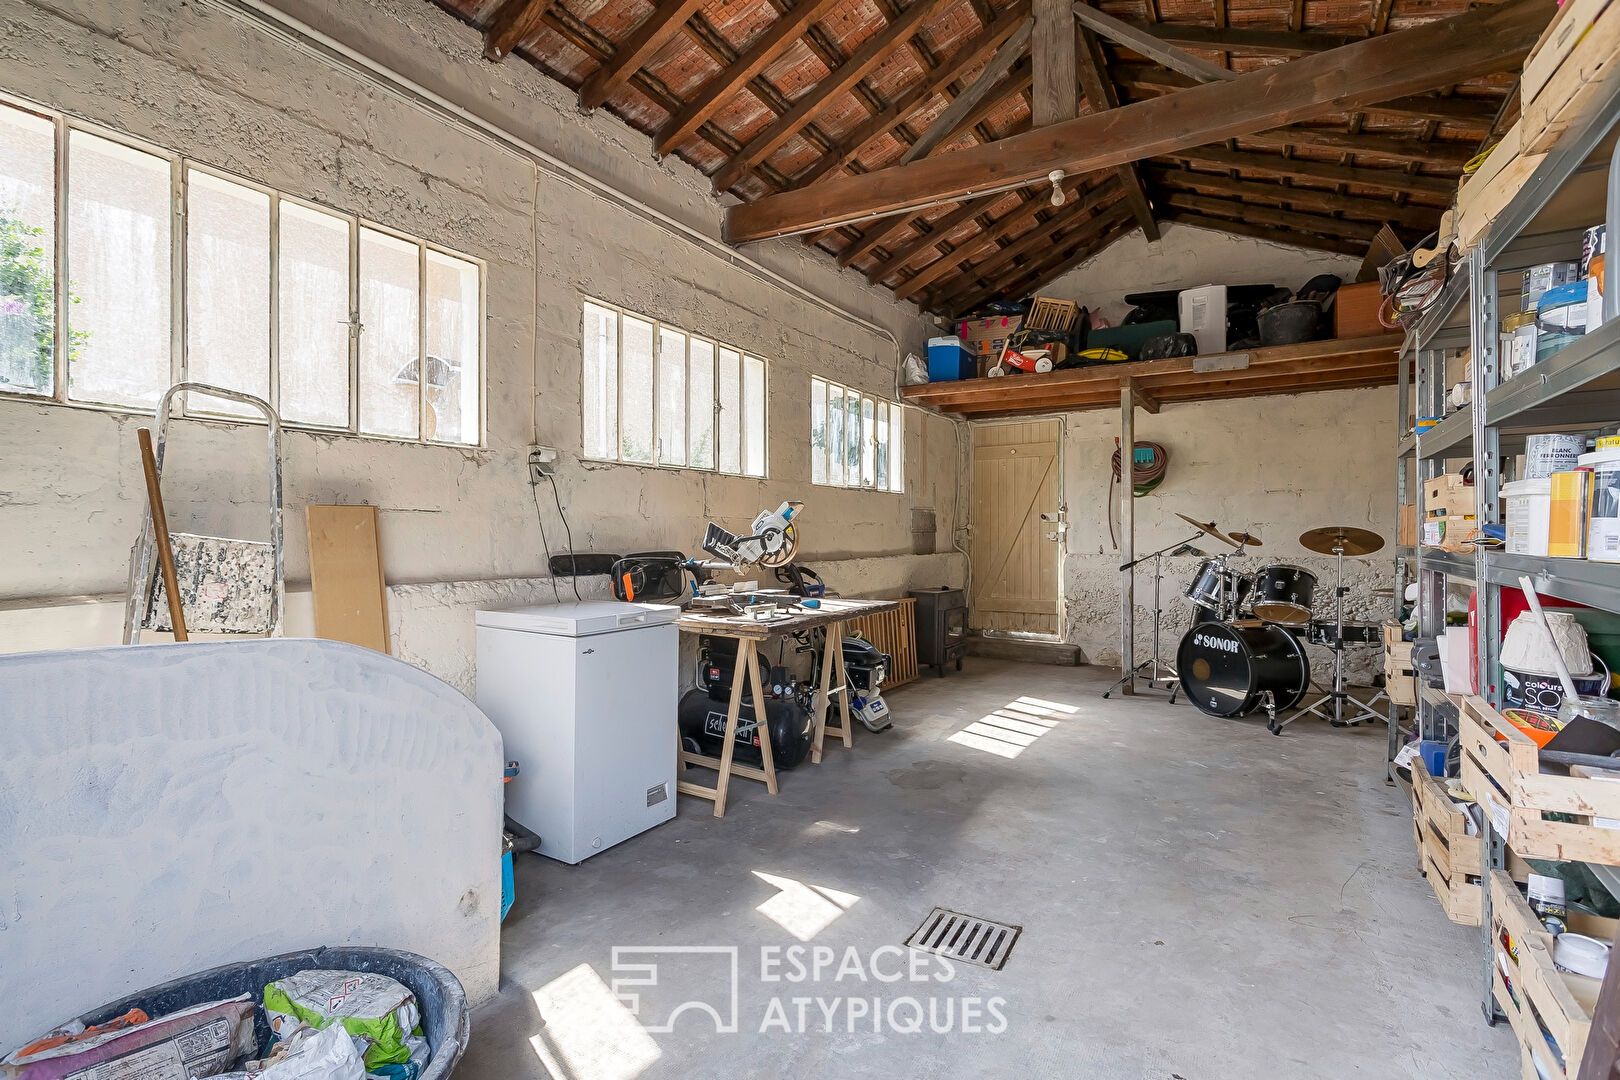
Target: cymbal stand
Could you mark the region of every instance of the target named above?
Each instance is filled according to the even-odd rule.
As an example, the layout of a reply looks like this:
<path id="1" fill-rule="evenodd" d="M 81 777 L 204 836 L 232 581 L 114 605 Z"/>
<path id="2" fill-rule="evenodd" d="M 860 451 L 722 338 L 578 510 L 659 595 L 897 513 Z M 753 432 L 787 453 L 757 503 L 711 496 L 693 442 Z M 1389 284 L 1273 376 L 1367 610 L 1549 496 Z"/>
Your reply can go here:
<path id="1" fill-rule="evenodd" d="M 1173 704 L 1179 687 L 1179 675 L 1173 664 L 1160 660 L 1161 604 L 1160 593 L 1163 557 L 1172 551 L 1186 546 L 1203 534 L 1195 533 L 1190 537 L 1122 565 L 1119 569 L 1124 571 L 1150 559 L 1154 562 L 1154 608 L 1151 658 L 1138 664 L 1129 673 L 1113 683 L 1101 696 L 1107 700 L 1114 691 L 1141 679 L 1147 679 L 1150 689 L 1157 689 L 1160 683 L 1166 684 L 1170 692 L 1169 703 Z"/>
<path id="2" fill-rule="evenodd" d="M 1327 647 L 1332 650 L 1334 658 L 1334 670 L 1331 689 L 1323 692 L 1315 701 L 1299 710 L 1295 715 L 1276 725 L 1272 733 L 1280 733 L 1281 727 L 1303 715 L 1313 713 L 1327 720 L 1335 727 L 1348 727 L 1367 720 L 1382 721 L 1386 718 L 1374 710 L 1373 702 L 1365 701 L 1347 691 L 1344 669 L 1344 653 L 1346 645 L 1343 639 L 1344 617 L 1344 597 L 1349 590 L 1342 584 L 1343 542 L 1335 545 L 1336 567 L 1336 584 L 1335 591 L 1336 611 L 1334 637 Z"/>

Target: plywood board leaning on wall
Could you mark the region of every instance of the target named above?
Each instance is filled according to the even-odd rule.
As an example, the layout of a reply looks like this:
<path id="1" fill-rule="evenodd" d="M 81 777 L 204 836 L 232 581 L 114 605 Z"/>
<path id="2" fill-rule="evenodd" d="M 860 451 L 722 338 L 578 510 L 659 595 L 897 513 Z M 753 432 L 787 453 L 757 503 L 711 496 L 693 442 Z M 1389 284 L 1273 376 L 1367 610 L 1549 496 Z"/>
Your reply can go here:
<path id="1" fill-rule="evenodd" d="M 385 586 L 382 572 L 377 507 L 369 505 L 350 506 L 310 504 L 306 509 L 311 583 L 316 637 L 364 646 L 386 654 L 391 652 Z"/>

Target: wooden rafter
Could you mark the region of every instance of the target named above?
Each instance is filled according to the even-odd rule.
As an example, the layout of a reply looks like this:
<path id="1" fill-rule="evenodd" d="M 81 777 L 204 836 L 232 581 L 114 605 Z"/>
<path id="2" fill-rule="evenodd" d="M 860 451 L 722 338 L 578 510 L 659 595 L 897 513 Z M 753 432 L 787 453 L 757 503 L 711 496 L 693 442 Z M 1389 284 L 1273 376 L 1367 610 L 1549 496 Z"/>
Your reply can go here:
<path id="1" fill-rule="evenodd" d="M 923 81 L 904 92 L 891 104 L 861 124 L 830 151 L 793 178 L 793 188 L 808 186 L 851 163 L 867 145 L 895 129 L 909 116 L 979 63 L 1017 30 L 1027 17 L 1029 0 L 1018 0 Z"/>
<path id="2" fill-rule="evenodd" d="M 1348 36 L 1320 33 L 1224 28 L 1169 23 L 1141 24 L 1122 19 L 1129 26 L 1138 27 L 1140 31 L 1168 44 L 1249 55 L 1290 57 L 1324 51 L 1360 40 L 1360 36 Z"/>
<path id="3" fill-rule="evenodd" d="M 995 275 L 1019 260 L 1050 247 L 1057 235 L 1078 227 L 1099 229 L 1130 212 L 1122 205 L 1119 184 L 1111 179 L 1088 194 L 1086 198 L 1056 211 L 1045 222 L 1040 222 L 1001 248 L 989 248 L 983 258 L 970 265 L 958 261 L 951 267 L 958 273 L 932 290 L 935 297 L 948 297 L 976 287 L 979 282 L 992 283 Z M 902 299 L 915 293 L 914 279 L 909 279 L 895 294 Z"/>
<path id="4" fill-rule="evenodd" d="M 661 154 L 668 153 L 774 60 L 804 35 L 812 24 L 841 0 L 804 0 L 801 4 L 785 13 L 756 37 L 734 63 L 713 77 L 673 116 L 659 130 L 654 139 L 654 149 Z"/>
<path id="5" fill-rule="evenodd" d="M 1014 66 L 1028 46 L 1032 31 L 1032 21 L 1026 20 L 1006 39 L 979 75 L 938 115 L 901 156 L 900 163 L 905 164 L 925 156 L 955 132 L 970 124 L 969 114 L 986 100 L 999 101 L 1005 93 L 990 99 L 991 93 Z"/>
<path id="6" fill-rule="evenodd" d="M 1089 27 L 1080 24 L 1077 35 L 1079 82 L 1092 112 L 1100 112 L 1120 107 L 1118 92 L 1107 72 L 1107 67 L 1099 39 Z M 1159 239 L 1159 232 L 1153 216 L 1150 200 L 1142 177 L 1136 163 L 1117 165 L 1114 170 L 1124 190 L 1126 201 L 1139 227 L 1150 242 Z"/>
<path id="7" fill-rule="evenodd" d="M 552 0 L 504 0 L 491 19 L 485 32 L 483 54 L 487 60 L 498 62 L 520 45 L 531 39 L 543 24 Z"/>
<path id="8" fill-rule="evenodd" d="M 716 192 L 728 189 L 750 169 L 781 147 L 836 98 L 850 90 L 880 64 L 897 47 L 913 34 L 923 21 L 937 6 L 939 0 L 913 0 L 911 6 L 881 30 L 867 39 L 848 60 L 797 100 L 790 109 L 754 138 L 715 173 L 713 180 Z"/>
<path id="9" fill-rule="evenodd" d="M 1398 193 L 1440 196 L 1449 200 L 1456 192 L 1456 180 L 1411 174 L 1395 169 L 1378 169 L 1288 158 L 1262 153 L 1235 151 L 1206 146 L 1174 151 L 1161 156 L 1208 166 L 1285 176 L 1308 177 L 1331 182 L 1383 189 Z"/>
<path id="10" fill-rule="evenodd" d="M 967 201 L 956 210 L 935 222 L 926 232 L 919 231 L 913 239 L 893 250 L 886 259 L 867 272 L 867 279 L 875 283 L 888 279 L 897 273 L 919 254 L 930 248 L 937 247 L 956 228 L 990 209 L 1001 196 L 989 196 Z"/>
<path id="11" fill-rule="evenodd" d="M 1378 232 L 1381 226 L 1374 222 L 1356 221 L 1317 214 L 1310 214 L 1235 200 L 1198 195 L 1177 190 L 1165 193 L 1164 199 L 1172 207 L 1211 217 L 1230 216 L 1250 224 L 1270 226 L 1291 232 L 1297 230 L 1325 236 L 1361 241 L 1364 247 Z"/>
<path id="12" fill-rule="evenodd" d="M 611 58 L 602 64 L 583 84 L 580 91 L 580 105 L 587 110 L 597 108 L 622 86 L 657 53 L 659 49 L 680 31 L 687 20 L 702 7 L 704 0 L 664 0 L 616 49 Z"/>
<path id="13" fill-rule="evenodd" d="M 1047 233 L 1039 237 L 1039 243 L 1029 243 L 1016 259 L 1008 259 L 1000 266 L 973 281 L 961 281 L 948 290 L 940 290 L 930 296 L 927 306 L 933 309 L 954 312 L 968 310 L 987 299 L 998 296 L 1019 295 L 1029 281 L 1044 277 L 1050 269 L 1073 262 L 1081 251 L 1098 251 L 1133 227 L 1129 210 L 1122 202 L 1117 202 L 1060 234 Z"/>
<path id="14" fill-rule="evenodd" d="M 1102 12 L 1082 1 L 1073 5 L 1076 17 L 1091 30 L 1163 65 L 1202 83 L 1236 80 L 1237 73 L 1202 59 L 1164 41 L 1145 28 Z"/>
<path id="15" fill-rule="evenodd" d="M 1217 193 L 1250 200 L 1267 200 L 1327 213 L 1338 212 L 1368 221 L 1389 223 L 1427 231 L 1433 228 L 1442 208 L 1359 197 L 1321 189 L 1235 179 L 1225 174 L 1200 173 L 1184 169 L 1153 169 L 1148 174 L 1156 184 L 1185 188 L 1201 193 Z"/>
<path id="16" fill-rule="evenodd" d="M 1176 223 L 1294 246 L 1310 248 L 1359 257 L 1365 255 L 1368 245 L 1362 242 L 1301 231 L 1282 234 L 1273 226 L 1256 225 L 1246 222 L 1214 217 L 1170 207 L 1163 215 L 1166 220 Z"/>
<path id="17" fill-rule="evenodd" d="M 1167 98 L 1151 99 L 958 152 L 770 196 L 727 210 L 726 235 L 734 243 L 805 231 L 1031 183 L 1055 169 L 1075 175 L 1311 119 L 1368 103 L 1417 93 L 1503 69 L 1526 55 L 1552 13 L 1544 0 L 1513 0 L 1246 74 L 1228 82 L 1200 85 Z"/>

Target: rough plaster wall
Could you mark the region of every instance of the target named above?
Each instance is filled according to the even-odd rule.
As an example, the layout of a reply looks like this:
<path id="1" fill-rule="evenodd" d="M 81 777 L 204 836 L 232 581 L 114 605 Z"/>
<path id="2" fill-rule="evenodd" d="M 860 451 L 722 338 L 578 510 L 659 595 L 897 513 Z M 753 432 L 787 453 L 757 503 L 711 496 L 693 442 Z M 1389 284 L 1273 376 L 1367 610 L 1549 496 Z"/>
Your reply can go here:
<path id="1" fill-rule="evenodd" d="M 499 970 L 500 735 L 480 711 L 436 680 L 378 653 L 330 642 L 278 641 L 53 652 L 0 658 L 0 863 L 6 867 L 0 907 L 0 1053 L 74 1015 L 139 989 L 209 967 L 325 944 L 385 945 L 428 955 L 454 971 L 475 1003 L 495 994 Z"/>
<path id="2" fill-rule="evenodd" d="M 288 577 L 294 587 L 307 580 L 302 504 L 371 502 L 382 507 L 384 573 L 391 585 L 437 586 L 468 622 L 488 579 L 521 579 L 550 592 L 525 462 L 531 441 L 562 448 L 557 480 L 578 550 L 695 549 L 707 519 L 742 529 L 758 509 L 791 497 L 807 502 L 802 557 L 818 566 L 845 556 L 909 558 L 911 506 L 937 509 L 939 550 L 948 550 L 956 517 L 957 445 L 950 421 L 908 410 L 905 495 L 837 491 L 808 485 L 808 379 L 812 372 L 894 397 L 895 342 L 732 264 L 732 260 L 550 172 L 526 157 L 295 46 L 215 0 L 132 5 L 112 0 L 24 1 L 0 11 L 0 87 L 278 188 L 456 248 L 486 261 L 486 447 L 458 449 L 288 432 L 284 446 Z M 580 301 L 592 295 L 729 341 L 769 359 L 769 481 L 580 462 Z M 292 15 L 707 235 L 717 236 L 723 208 L 701 176 L 675 159 L 652 160 L 645 137 L 604 113 L 580 115 L 566 90 L 524 63 L 486 64 L 475 31 L 422 0 L 338 4 L 284 0 Z M 19 602 L 120 591 L 144 499 L 133 430 L 145 417 L 0 401 L 0 533 L 11 539 L 0 569 L 0 601 Z M 222 424 L 178 424 L 164 478 L 174 528 L 248 536 L 262 529 L 262 431 Z M 887 329 L 906 351 L 919 348 L 929 329 L 913 312 L 792 240 L 750 247 L 750 256 Z M 459 655 L 409 647 L 401 651 L 438 673 L 455 676 Z M 401 637 L 420 641 L 408 602 L 395 612 Z M 556 551 L 563 531 L 542 489 L 548 537 Z M 951 555 L 947 576 L 959 584 L 962 560 Z"/>
<path id="3" fill-rule="evenodd" d="M 1278 561 L 1302 566 L 1319 576 L 1315 597 L 1318 617 L 1331 616 L 1333 559 L 1306 551 L 1296 540 L 1307 529 L 1336 524 L 1371 529 L 1394 544 L 1394 513 L 1389 448 L 1394 442 L 1394 389 L 1374 389 L 1166 406 L 1159 414 L 1136 413 L 1136 439 L 1164 444 L 1171 458 L 1165 480 L 1153 493 L 1135 500 L 1135 545 L 1139 555 L 1174 543 L 1195 531 L 1174 515 L 1180 513 L 1260 536 L 1265 544 L 1237 561 L 1246 573 Z M 1116 665 L 1119 658 L 1119 558 L 1110 541 L 1105 511 L 1112 453 L 1119 430 L 1117 411 L 1070 414 L 1066 428 L 1064 488 L 1070 522 L 1065 570 L 1066 640 L 1080 645 L 1090 662 Z M 1345 621 L 1379 621 L 1388 615 L 1390 599 L 1372 592 L 1392 583 L 1392 555 L 1387 549 L 1369 558 L 1345 560 Z M 1202 559 L 1165 558 L 1161 597 L 1165 655 L 1171 656 L 1190 618 L 1192 605 L 1181 595 Z M 1135 619 L 1137 660 L 1151 654 L 1152 565 L 1146 564 L 1137 571 Z M 1382 665 L 1377 649 L 1347 653 L 1360 661 L 1354 669 L 1365 677 Z M 1308 649 L 1314 673 L 1327 670 L 1328 652 Z M 1195 539 L 1194 545 L 1213 554 L 1214 546 Z"/>
<path id="4" fill-rule="evenodd" d="M 1160 241 L 1149 244 L 1138 230 L 1041 289 L 1041 294 L 1077 300 L 1117 322 L 1131 307 L 1121 299 L 1127 293 L 1196 287 L 1202 285 L 1268 283 L 1296 290 L 1316 274 L 1333 273 L 1350 282 L 1360 265 L 1360 259 L 1176 224 L 1164 226 Z"/>

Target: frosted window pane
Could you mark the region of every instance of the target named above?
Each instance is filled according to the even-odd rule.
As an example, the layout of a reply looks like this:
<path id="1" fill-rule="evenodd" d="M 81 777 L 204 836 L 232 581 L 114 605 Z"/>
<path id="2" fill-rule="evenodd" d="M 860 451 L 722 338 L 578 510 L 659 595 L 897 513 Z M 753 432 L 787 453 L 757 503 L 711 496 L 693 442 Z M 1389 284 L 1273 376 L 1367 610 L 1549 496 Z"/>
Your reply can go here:
<path id="1" fill-rule="evenodd" d="M 418 436 L 419 252 L 417 245 L 368 228 L 361 228 L 359 250 L 361 331 L 360 342 L 360 430 L 369 434 L 413 438 Z"/>
<path id="2" fill-rule="evenodd" d="M 187 377 L 194 380 L 269 398 L 270 243 L 268 195 L 194 170 L 188 170 L 186 227 Z M 187 411 L 257 416 L 259 411 L 240 403 L 188 394 Z"/>
<path id="3" fill-rule="evenodd" d="M 617 397 L 618 315 L 616 311 L 586 302 L 584 306 L 582 343 L 583 367 L 583 453 L 589 457 L 614 459 L 618 433 Z"/>
<path id="4" fill-rule="evenodd" d="M 348 428 L 350 411 L 349 338 L 350 222 L 346 219 L 283 200 L 280 205 L 278 278 L 279 314 L 279 414 L 284 421 Z"/>
<path id="5" fill-rule="evenodd" d="M 826 400 L 827 387 L 824 381 L 812 377 L 811 384 L 811 435 L 810 439 L 811 477 L 812 483 L 825 484 L 827 480 L 826 441 L 826 421 L 827 417 Z"/>
<path id="6" fill-rule="evenodd" d="M 620 456 L 623 461 L 653 463 L 653 405 L 654 329 L 652 323 L 626 315 L 622 319 L 621 396 L 620 419 Z"/>
<path id="7" fill-rule="evenodd" d="M 69 396 L 78 401 L 139 406 L 152 406 L 171 381 L 171 166 L 167 160 L 79 131 L 69 135 L 68 277 L 74 301 L 67 312 L 70 336 Z"/>
<path id="8" fill-rule="evenodd" d="M 875 414 L 875 446 L 873 450 L 874 469 L 873 473 L 875 486 L 880 490 L 887 490 L 889 486 L 888 468 L 889 406 L 885 403 L 877 403 Z"/>
<path id="9" fill-rule="evenodd" d="M 743 414 L 745 419 L 743 471 L 749 476 L 763 477 L 766 472 L 766 415 L 765 366 L 761 359 L 745 356 L 743 364 Z"/>
<path id="10" fill-rule="evenodd" d="M 0 390 L 50 395 L 54 390 L 55 250 L 55 215 L 54 126 L 49 120 L 0 105 Z"/>
<path id="11" fill-rule="evenodd" d="M 874 452 L 875 426 L 875 403 L 873 399 L 863 397 L 861 412 L 862 419 L 861 428 L 861 481 L 863 486 L 873 486 L 875 470 Z"/>
<path id="12" fill-rule="evenodd" d="M 844 429 L 846 452 L 845 461 L 846 486 L 857 487 L 861 486 L 861 416 L 861 396 L 851 391 L 845 398 L 846 415 Z"/>
<path id="13" fill-rule="evenodd" d="M 741 431 L 742 417 L 740 368 L 741 358 L 738 352 L 722 347 L 718 350 L 719 360 L 718 374 L 719 410 L 718 418 L 719 432 L 719 470 L 728 473 L 741 473 Z"/>
<path id="14" fill-rule="evenodd" d="M 686 335 L 672 328 L 659 327 L 658 408 L 659 442 L 659 462 L 666 465 L 683 466 L 686 461 Z"/>
<path id="15" fill-rule="evenodd" d="M 892 405 L 889 410 L 889 438 L 887 459 L 889 475 L 889 490 L 896 492 L 903 492 L 903 473 L 905 446 L 903 422 L 904 411 L 899 405 Z"/>
<path id="16" fill-rule="evenodd" d="M 698 468 L 713 468 L 715 463 L 715 355 L 713 342 L 694 338 L 690 340 L 688 413 L 689 449 L 688 465 Z"/>
<path id="17" fill-rule="evenodd" d="M 480 279 L 477 265 L 429 249 L 426 254 L 426 348 L 428 373 L 426 418 L 429 428 L 423 436 L 437 441 L 476 444 L 479 438 Z"/>
<path id="18" fill-rule="evenodd" d="M 843 387 L 834 384 L 829 386 L 829 397 L 827 423 L 827 442 L 829 449 L 827 475 L 829 484 L 841 486 L 844 482 L 843 434 L 845 413 Z"/>

